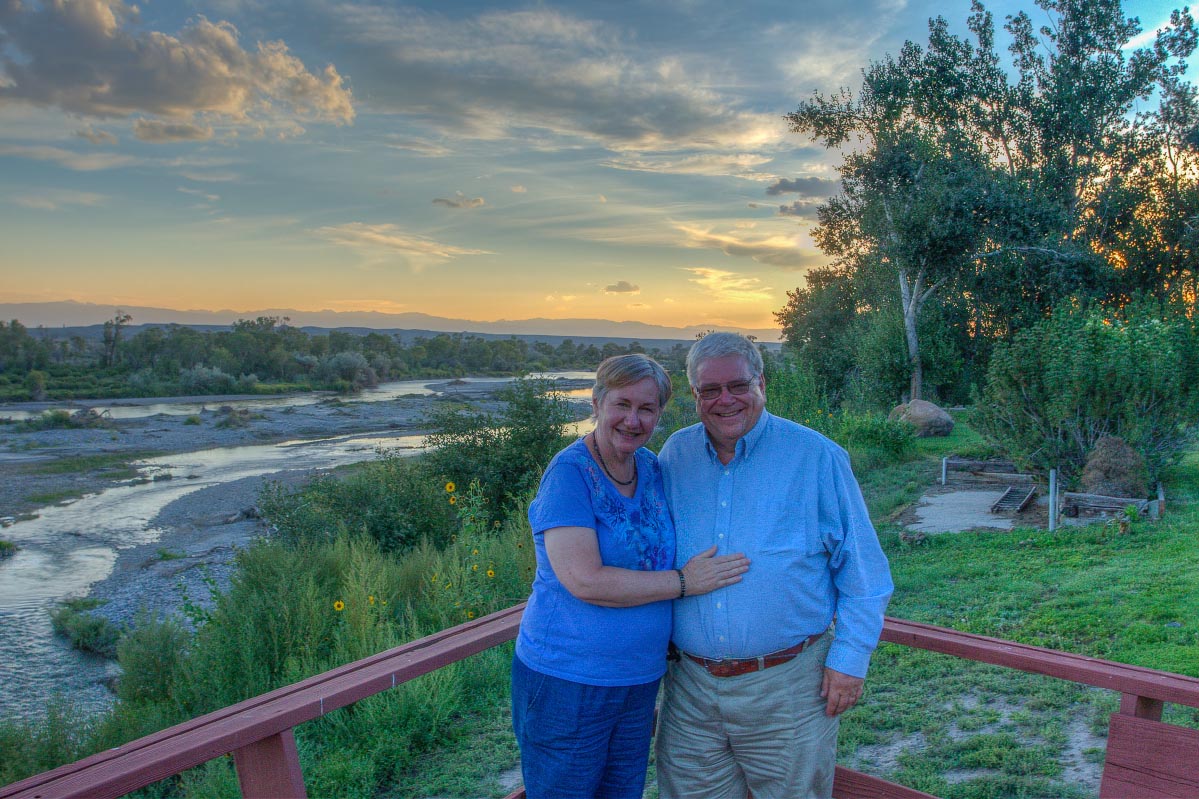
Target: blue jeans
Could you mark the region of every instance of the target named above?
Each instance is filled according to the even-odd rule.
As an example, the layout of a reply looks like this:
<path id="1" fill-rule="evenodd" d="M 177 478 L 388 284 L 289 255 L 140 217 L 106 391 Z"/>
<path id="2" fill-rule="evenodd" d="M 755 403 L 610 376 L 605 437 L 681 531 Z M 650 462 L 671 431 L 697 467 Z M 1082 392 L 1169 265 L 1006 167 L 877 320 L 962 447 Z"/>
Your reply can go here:
<path id="1" fill-rule="evenodd" d="M 644 787 L 658 681 L 632 686 L 592 686 L 549 676 L 531 669 L 514 656 L 512 670 L 512 705 L 513 727 L 521 753 L 522 772 L 528 799 L 640 799 Z"/>

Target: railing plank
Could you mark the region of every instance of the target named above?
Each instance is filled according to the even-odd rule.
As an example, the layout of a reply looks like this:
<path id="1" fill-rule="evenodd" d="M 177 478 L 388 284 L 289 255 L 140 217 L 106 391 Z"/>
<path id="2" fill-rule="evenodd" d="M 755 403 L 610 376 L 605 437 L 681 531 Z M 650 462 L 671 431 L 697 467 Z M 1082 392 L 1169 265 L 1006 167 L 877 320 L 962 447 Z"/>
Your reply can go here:
<path id="1" fill-rule="evenodd" d="M 524 609 L 523 603 L 507 609 L 239 703 L 119 747 L 0 788 L 0 799 L 97 799 L 117 797 L 289 729 L 314 718 L 514 638 Z"/>
<path id="2" fill-rule="evenodd" d="M 938 799 L 935 796 L 869 775 L 837 766 L 835 772 L 832 794 L 835 799 Z"/>
<path id="3" fill-rule="evenodd" d="M 881 637 L 884 641 L 1033 673 L 1041 674 L 1149 699 L 1199 707 L 1199 679 L 1000 639 L 960 632 L 956 630 L 887 617 Z"/>

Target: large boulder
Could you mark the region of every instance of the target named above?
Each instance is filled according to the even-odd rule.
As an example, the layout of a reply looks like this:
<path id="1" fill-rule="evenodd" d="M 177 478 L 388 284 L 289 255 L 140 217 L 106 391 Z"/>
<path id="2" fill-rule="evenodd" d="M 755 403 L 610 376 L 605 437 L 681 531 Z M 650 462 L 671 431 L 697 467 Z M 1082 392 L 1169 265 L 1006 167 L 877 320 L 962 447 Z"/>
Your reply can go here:
<path id="1" fill-rule="evenodd" d="M 917 399 L 897 406 L 890 412 L 889 418 L 909 423 L 915 428 L 915 436 L 920 437 L 948 436 L 954 428 L 954 420 L 945 410 L 930 402 Z"/>
<path id="2" fill-rule="evenodd" d="M 1106 436 L 1098 440 L 1089 454 L 1080 481 L 1085 490 L 1089 493 L 1105 496 L 1123 498 L 1143 498 L 1147 496 L 1146 467 L 1143 457 L 1120 437 Z"/>

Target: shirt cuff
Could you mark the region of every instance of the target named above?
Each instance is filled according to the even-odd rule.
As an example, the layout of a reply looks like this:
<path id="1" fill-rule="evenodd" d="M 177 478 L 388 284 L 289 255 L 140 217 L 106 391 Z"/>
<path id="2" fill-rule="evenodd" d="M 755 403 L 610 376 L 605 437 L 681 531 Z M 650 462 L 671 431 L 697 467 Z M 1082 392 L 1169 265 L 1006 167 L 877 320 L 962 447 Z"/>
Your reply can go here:
<path id="1" fill-rule="evenodd" d="M 849 644 L 835 639 L 829 650 L 825 663 L 826 667 L 847 675 L 861 679 L 865 679 L 872 653 L 854 650 Z"/>

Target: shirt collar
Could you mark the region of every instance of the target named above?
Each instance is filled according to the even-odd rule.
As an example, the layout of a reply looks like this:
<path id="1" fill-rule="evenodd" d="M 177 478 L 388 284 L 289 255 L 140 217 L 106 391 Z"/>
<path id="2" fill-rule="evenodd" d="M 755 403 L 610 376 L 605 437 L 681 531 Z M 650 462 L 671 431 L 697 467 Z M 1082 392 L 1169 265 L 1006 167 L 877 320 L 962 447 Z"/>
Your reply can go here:
<path id="1" fill-rule="evenodd" d="M 734 460 L 748 458 L 764 435 L 771 414 L 763 408 L 761 416 L 753 428 L 736 442 Z M 705 430 L 703 437 L 707 452 L 711 460 L 719 462 L 718 455 Z"/>

